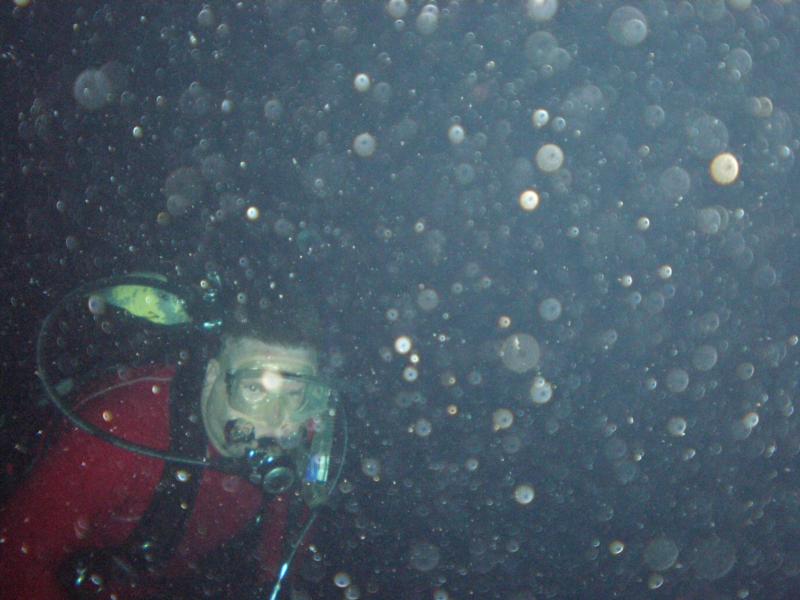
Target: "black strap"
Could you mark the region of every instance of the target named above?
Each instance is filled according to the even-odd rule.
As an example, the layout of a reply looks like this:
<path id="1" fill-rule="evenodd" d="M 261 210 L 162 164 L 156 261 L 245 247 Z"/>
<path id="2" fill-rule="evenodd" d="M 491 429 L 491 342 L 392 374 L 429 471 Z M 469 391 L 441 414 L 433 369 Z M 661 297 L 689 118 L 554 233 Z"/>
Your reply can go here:
<path id="1" fill-rule="evenodd" d="M 137 573 L 154 573 L 172 558 L 177 547 L 182 539 L 198 493 L 204 469 L 199 466 L 179 465 L 167 462 L 149 507 L 135 530 L 125 543 L 128 557 Z M 170 387 L 169 409 L 170 427 L 170 451 L 176 455 L 198 457 L 204 454 L 207 442 L 199 413 L 201 392 L 204 379 L 205 355 L 202 351 L 196 356 L 190 357 L 186 363 L 178 367 Z"/>

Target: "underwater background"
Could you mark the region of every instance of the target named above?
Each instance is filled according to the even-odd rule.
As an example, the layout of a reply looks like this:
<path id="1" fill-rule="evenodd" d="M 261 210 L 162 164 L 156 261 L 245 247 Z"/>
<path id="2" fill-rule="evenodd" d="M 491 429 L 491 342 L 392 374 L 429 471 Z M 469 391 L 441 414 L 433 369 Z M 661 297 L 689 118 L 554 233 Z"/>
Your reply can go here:
<path id="1" fill-rule="evenodd" d="M 3 499 L 25 475 L 54 416 L 36 380 L 34 346 L 41 320 L 72 289 L 94 279 L 136 271 L 158 271 L 194 284 L 215 270 L 243 304 L 256 307 L 271 281 L 297 279 L 323 310 L 326 364 L 341 382 L 349 429 L 348 460 L 332 505 L 314 534 L 321 560 L 300 565 L 296 585 L 312 598 L 504 598 L 793 598 L 800 571 L 800 418 L 796 414 L 800 325 L 800 204 L 796 155 L 800 146 L 800 3 L 787 0 L 502 1 L 379 1 L 53 2 L 16 0 L 0 7 L 0 65 L 4 80 L 0 143 L 2 395 L 0 429 Z M 231 570 L 245 548 L 227 549 Z"/>

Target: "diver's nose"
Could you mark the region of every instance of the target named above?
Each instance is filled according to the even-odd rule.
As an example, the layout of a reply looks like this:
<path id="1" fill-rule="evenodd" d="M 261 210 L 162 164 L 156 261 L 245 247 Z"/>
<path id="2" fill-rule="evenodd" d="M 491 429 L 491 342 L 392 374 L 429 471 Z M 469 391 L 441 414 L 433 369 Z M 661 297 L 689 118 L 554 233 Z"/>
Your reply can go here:
<path id="1" fill-rule="evenodd" d="M 282 403 L 275 398 L 269 398 L 266 403 L 265 415 L 268 421 L 272 424 L 281 423 L 285 412 L 283 408 Z"/>

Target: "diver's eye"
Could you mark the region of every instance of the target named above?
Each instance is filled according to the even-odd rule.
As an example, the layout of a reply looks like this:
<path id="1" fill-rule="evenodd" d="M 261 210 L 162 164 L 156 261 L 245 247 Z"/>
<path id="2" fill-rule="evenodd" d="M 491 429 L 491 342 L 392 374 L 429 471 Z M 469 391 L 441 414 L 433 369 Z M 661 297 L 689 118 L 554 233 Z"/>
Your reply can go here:
<path id="1" fill-rule="evenodd" d="M 242 399 L 251 404 L 262 400 L 266 393 L 264 387 L 258 382 L 245 382 L 239 388 Z"/>

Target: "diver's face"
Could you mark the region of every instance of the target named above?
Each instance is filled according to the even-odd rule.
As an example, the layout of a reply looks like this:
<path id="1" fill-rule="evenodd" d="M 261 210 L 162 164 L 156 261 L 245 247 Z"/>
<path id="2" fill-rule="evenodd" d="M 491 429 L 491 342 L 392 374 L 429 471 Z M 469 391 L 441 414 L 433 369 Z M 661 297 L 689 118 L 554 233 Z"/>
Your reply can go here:
<path id="1" fill-rule="evenodd" d="M 317 374 L 317 361 L 315 351 L 304 347 L 279 345 L 250 338 L 240 338 L 226 342 L 220 357 L 209 362 L 202 396 L 202 413 L 207 433 L 217 450 L 225 456 L 241 456 L 247 449 L 257 447 L 259 441 L 264 439 L 289 440 L 298 434 L 303 422 L 297 418 L 297 409 L 302 400 L 302 384 L 292 376 L 313 376 Z"/>

